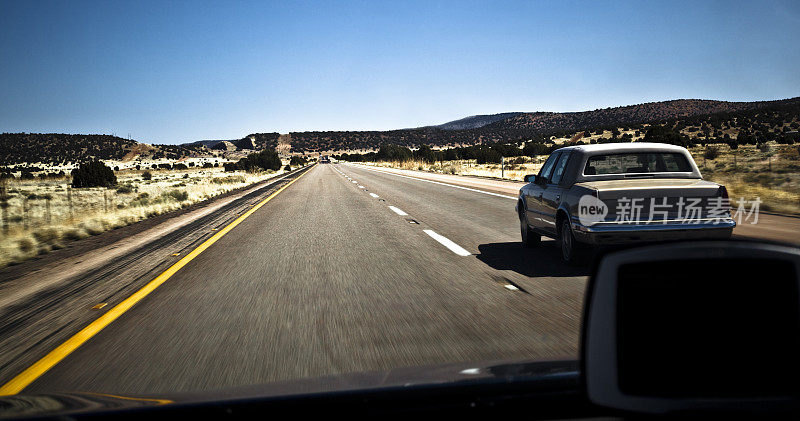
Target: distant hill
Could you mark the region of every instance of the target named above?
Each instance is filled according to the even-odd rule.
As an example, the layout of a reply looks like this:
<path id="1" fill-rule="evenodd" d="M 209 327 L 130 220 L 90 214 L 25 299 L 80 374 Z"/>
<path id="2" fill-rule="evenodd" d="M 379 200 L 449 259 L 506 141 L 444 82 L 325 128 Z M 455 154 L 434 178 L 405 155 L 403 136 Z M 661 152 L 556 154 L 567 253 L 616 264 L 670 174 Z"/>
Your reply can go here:
<path id="1" fill-rule="evenodd" d="M 267 148 L 274 149 L 278 144 L 279 133 L 255 133 L 246 136 L 240 139 L 232 140 L 228 139 L 224 140 L 204 140 L 183 144 L 180 146 L 205 146 L 212 149 L 223 150 L 259 150 Z"/>
<path id="2" fill-rule="evenodd" d="M 410 147 L 426 146 L 447 147 L 492 143 L 519 143 L 525 141 L 543 141 L 551 136 L 571 138 L 579 138 L 595 131 L 615 131 L 619 128 L 630 128 L 642 137 L 643 124 L 664 124 L 671 122 L 674 129 L 696 134 L 703 133 L 704 138 L 737 136 L 741 132 L 759 139 L 772 139 L 797 130 L 800 125 L 800 97 L 782 100 L 753 102 L 730 102 L 709 100 L 685 99 L 657 102 L 587 111 L 558 113 L 553 112 L 511 113 L 473 116 L 435 126 L 385 131 L 344 131 L 294 132 L 283 136 L 278 133 L 253 133 L 236 140 L 204 140 L 182 145 L 150 145 L 109 135 L 0 133 L 0 166 L 28 162 L 58 163 L 77 162 L 93 159 L 130 159 L 140 157 L 178 159 L 189 156 L 204 156 L 220 150 L 235 152 L 278 148 L 280 138 L 282 153 L 333 152 L 364 150 L 377 150 L 381 144 L 393 144 Z"/>
<path id="3" fill-rule="evenodd" d="M 581 130 L 666 120 L 678 118 L 758 109 L 792 103 L 800 101 L 799 97 L 785 100 L 752 102 L 733 102 L 692 99 L 683 99 L 601 109 L 591 111 L 558 113 L 548 112 L 523 113 L 493 123 L 487 126 L 493 128 L 531 129 L 547 134 L 558 131 L 567 132 Z"/>
<path id="4" fill-rule="evenodd" d="M 216 140 L 203 140 L 187 143 L 182 144 L 182 145 L 191 146 L 205 146 L 210 148 L 211 147 L 221 142 L 232 142 L 235 140 L 225 139 L 218 139 Z"/>
<path id="5" fill-rule="evenodd" d="M 476 115 L 452 121 L 431 127 L 447 130 L 455 130 L 476 129 L 501 120 L 505 120 L 525 113 L 521 112 L 509 112 L 505 113 L 488 115 Z"/>
<path id="6" fill-rule="evenodd" d="M 422 145 L 445 147 L 460 145 L 470 145 L 491 142 L 519 142 L 527 140 L 540 140 L 546 137 L 571 135 L 577 131 L 605 129 L 682 119 L 686 120 L 701 116 L 715 116 L 715 120 L 734 119 L 727 126 L 735 125 L 735 114 L 766 110 L 776 111 L 781 117 L 769 117 L 770 123 L 776 118 L 786 118 L 792 121 L 800 104 L 800 97 L 782 100 L 753 102 L 733 102 L 691 99 L 672 100 L 588 111 L 559 113 L 553 112 L 507 113 L 510 117 L 502 118 L 503 114 L 470 117 L 441 125 L 421 128 L 389 131 L 307 132 L 291 133 L 293 152 L 363 150 L 376 150 L 383 142 L 410 147 Z M 479 125 L 496 116 L 497 120 L 484 125 Z M 460 125 L 477 128 L 451 129 Z M 765 115 L 748 117 L 765 119 Z"/>
<path id="7" fill-rule="evenodd" d="M 131 140 L 109 135 L 60 134 L 56 133 L 42 134 L 32 133 L 1 133 L 0 138 L 0 166 L 27 163 L 43 163 L 56 164 L 77 163 L 95 159 L 108 160 L 124 160 L 139 156 L 155 159 L 179 159 L 184 157 L 202 155 L 207 149 L 201 145 L 150 145 Z"/>
<path id="8" fill-rule="evenodd" d="M 1 133 L 0 138 L 0 165 L 19 163 L 51 162 L 55 163 L 78 162 L 90 159 L 121 159 L 139 144 L 135 141 L 108 135 L 85 135 L 67 134 Z"/>

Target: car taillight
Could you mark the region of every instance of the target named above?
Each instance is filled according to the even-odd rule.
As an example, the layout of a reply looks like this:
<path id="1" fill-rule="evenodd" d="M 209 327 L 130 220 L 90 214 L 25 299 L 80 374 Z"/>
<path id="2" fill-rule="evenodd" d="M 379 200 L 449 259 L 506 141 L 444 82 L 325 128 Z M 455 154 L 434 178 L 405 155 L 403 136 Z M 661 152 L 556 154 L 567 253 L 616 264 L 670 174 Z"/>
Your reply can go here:
<path id="1" fill-rule="evenodd" d="M 725 186 L 720 186 L 717 193 L 717 196 L 722 198 L 726 200 L 728 204 L 727 209 L 729 213 L 732 212 L 732 205 L 728 199 L 729 199 L 729 195 L 727 190 Z"/>

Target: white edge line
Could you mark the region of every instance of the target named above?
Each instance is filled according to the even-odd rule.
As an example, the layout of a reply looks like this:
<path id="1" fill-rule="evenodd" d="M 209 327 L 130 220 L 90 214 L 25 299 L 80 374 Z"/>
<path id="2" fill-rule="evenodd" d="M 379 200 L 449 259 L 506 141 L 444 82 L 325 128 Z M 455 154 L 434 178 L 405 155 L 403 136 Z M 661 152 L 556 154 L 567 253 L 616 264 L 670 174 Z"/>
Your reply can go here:
<path id="1" fill-rule="evenodd" d="M 468 256 L 472 254 L 466 250 L 447 238 L 439 234 L 432 230 L 427 229 L 423 231 L 437 241 L 449 249 L 456 254 L 462 256 Z"/>
<path id="2" fill-rule="evenodd" d="M 400 209 L 394 206 L 388 206 L 392 211 L 401 216 L 408 216 L 408 214 Z"/>
<path id="3" fill-rule="evenodd" d="M 377 194 L 373 193 L 370 193 L 368 194 L 374 198 L 378 198 L 379 196 Z"/>
<path id="4" fill-rule="evenodd" d="M 519 198 L 501 194 L 484 191 L 482 190 L 465 187 L 436 181 L 423 179 L 394 173 L 393 172 L 383 171 L 364 166 L 359 166 L 356 168 L 362 168 L 367 170 L 410 179 L 420 181 L 432 183 L 465 190 L 469 191 L 476 192 L 499 197 L 516 200 Z"/>

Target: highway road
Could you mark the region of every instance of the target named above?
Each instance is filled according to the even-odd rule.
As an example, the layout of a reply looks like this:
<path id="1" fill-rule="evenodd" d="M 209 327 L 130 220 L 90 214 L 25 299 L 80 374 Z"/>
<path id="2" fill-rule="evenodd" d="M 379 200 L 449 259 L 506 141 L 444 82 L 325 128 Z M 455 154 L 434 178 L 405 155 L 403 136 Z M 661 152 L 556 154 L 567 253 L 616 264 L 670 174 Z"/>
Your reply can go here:
<path id="1" fill-rule="evenodd" d="M 15 383 L 22 392 L 84 391 L 124 395 L 154 395 L 165 392 L 213 391 L 232 387 L 311 377 L 458 362 L 577 358 L 580 313 L 588 268 L 562 266 L 553 240 L 544 240 L 539 250 L 521 248 L 514 206 L 516 183 L 371 168 L 359 165 L 328 164 L 311 167 L 203 210 L 180 227 L 130 251 L 121 251 L 92 271 L 67 277 L 29 306 L 23 301 L 0 311 L 0 386 Z M 86 256 L 77 254 L 9 283 L 19 285 L 41 278 L 53 279 L 66 272 L 64 266 L 85 264 Z M 774 217 L 754 233 L 788 238 L 799 232 L 798 219 Z M 96 324 L 106 316 L 110 321 L 86 334 L 75 334 Z M 104 253 L 125 249 L 113 242 Z M 12 289 L 0 290 L 8 302 Z M 127 308 L 117 311 L 134 297 L 139 298 Z M 21 373 L 33 373 L 20 383 Z"/>
<path id="2" fill-rule="evenodd" d="M 455 362 L 536 359 L 576 358 L 580 311 L 587 269 L 561 266 L 553 241 L 546 241 L 539 251 L 521 249 L 513 200 L 503 195 L 438 184 L 349 165 L 317 165 L 295 180 L 125 312 L 24 387 L 24 392 L 85 391 L 118 394 L 153 394 L 180 391 L 202 391 L 308 377 Z M 50 350 L 33 347 L 23 358 L 32 363 Z M 66 341 L 80 326 L 72 326 L 58 334 Z M 129 290 L 107 301 L 119 302 L 134 292 Z M 1 382 L 8 382 L 15 372 L 8 369 Z M 105 268 L 113 272 L 114 261 Z M 5 365 L 23 367 L 11 361 Z"/>

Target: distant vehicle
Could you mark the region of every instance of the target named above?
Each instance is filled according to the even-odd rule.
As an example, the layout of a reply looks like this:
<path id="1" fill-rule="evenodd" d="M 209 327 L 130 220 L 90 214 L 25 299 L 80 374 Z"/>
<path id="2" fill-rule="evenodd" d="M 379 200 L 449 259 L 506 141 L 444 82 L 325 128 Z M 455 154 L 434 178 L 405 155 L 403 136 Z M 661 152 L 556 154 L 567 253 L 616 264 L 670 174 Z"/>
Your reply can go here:
<path id="1" fill-rule="evenodd" d="M 325 164 L 325 163 L 329 163 L 331 162 L 329 157 L 327 156 L 322 156 L 320 160 L 320 163 Z"/>
<path id="2" fill-rule="evenodd" d="M 694 160 L 685 148 L 666 144 L 636 142 L 628 144 L 581 145 L 558 149 L 550 155 L 538 174 L 524 177 L 528 184 L 521 188 L 516 207 L 520 223 L 523 246 L 533 247 L 539 244 L 542 235 L 557 239 L 560 245 L 562 260 L 569 262 L 575 261 L 587 245 L 623 244 L 656 241 L 690 239 L 729 239 L 736 224 L 731 217 L 728 193 L 724 186 L 703 180 Z"/>

